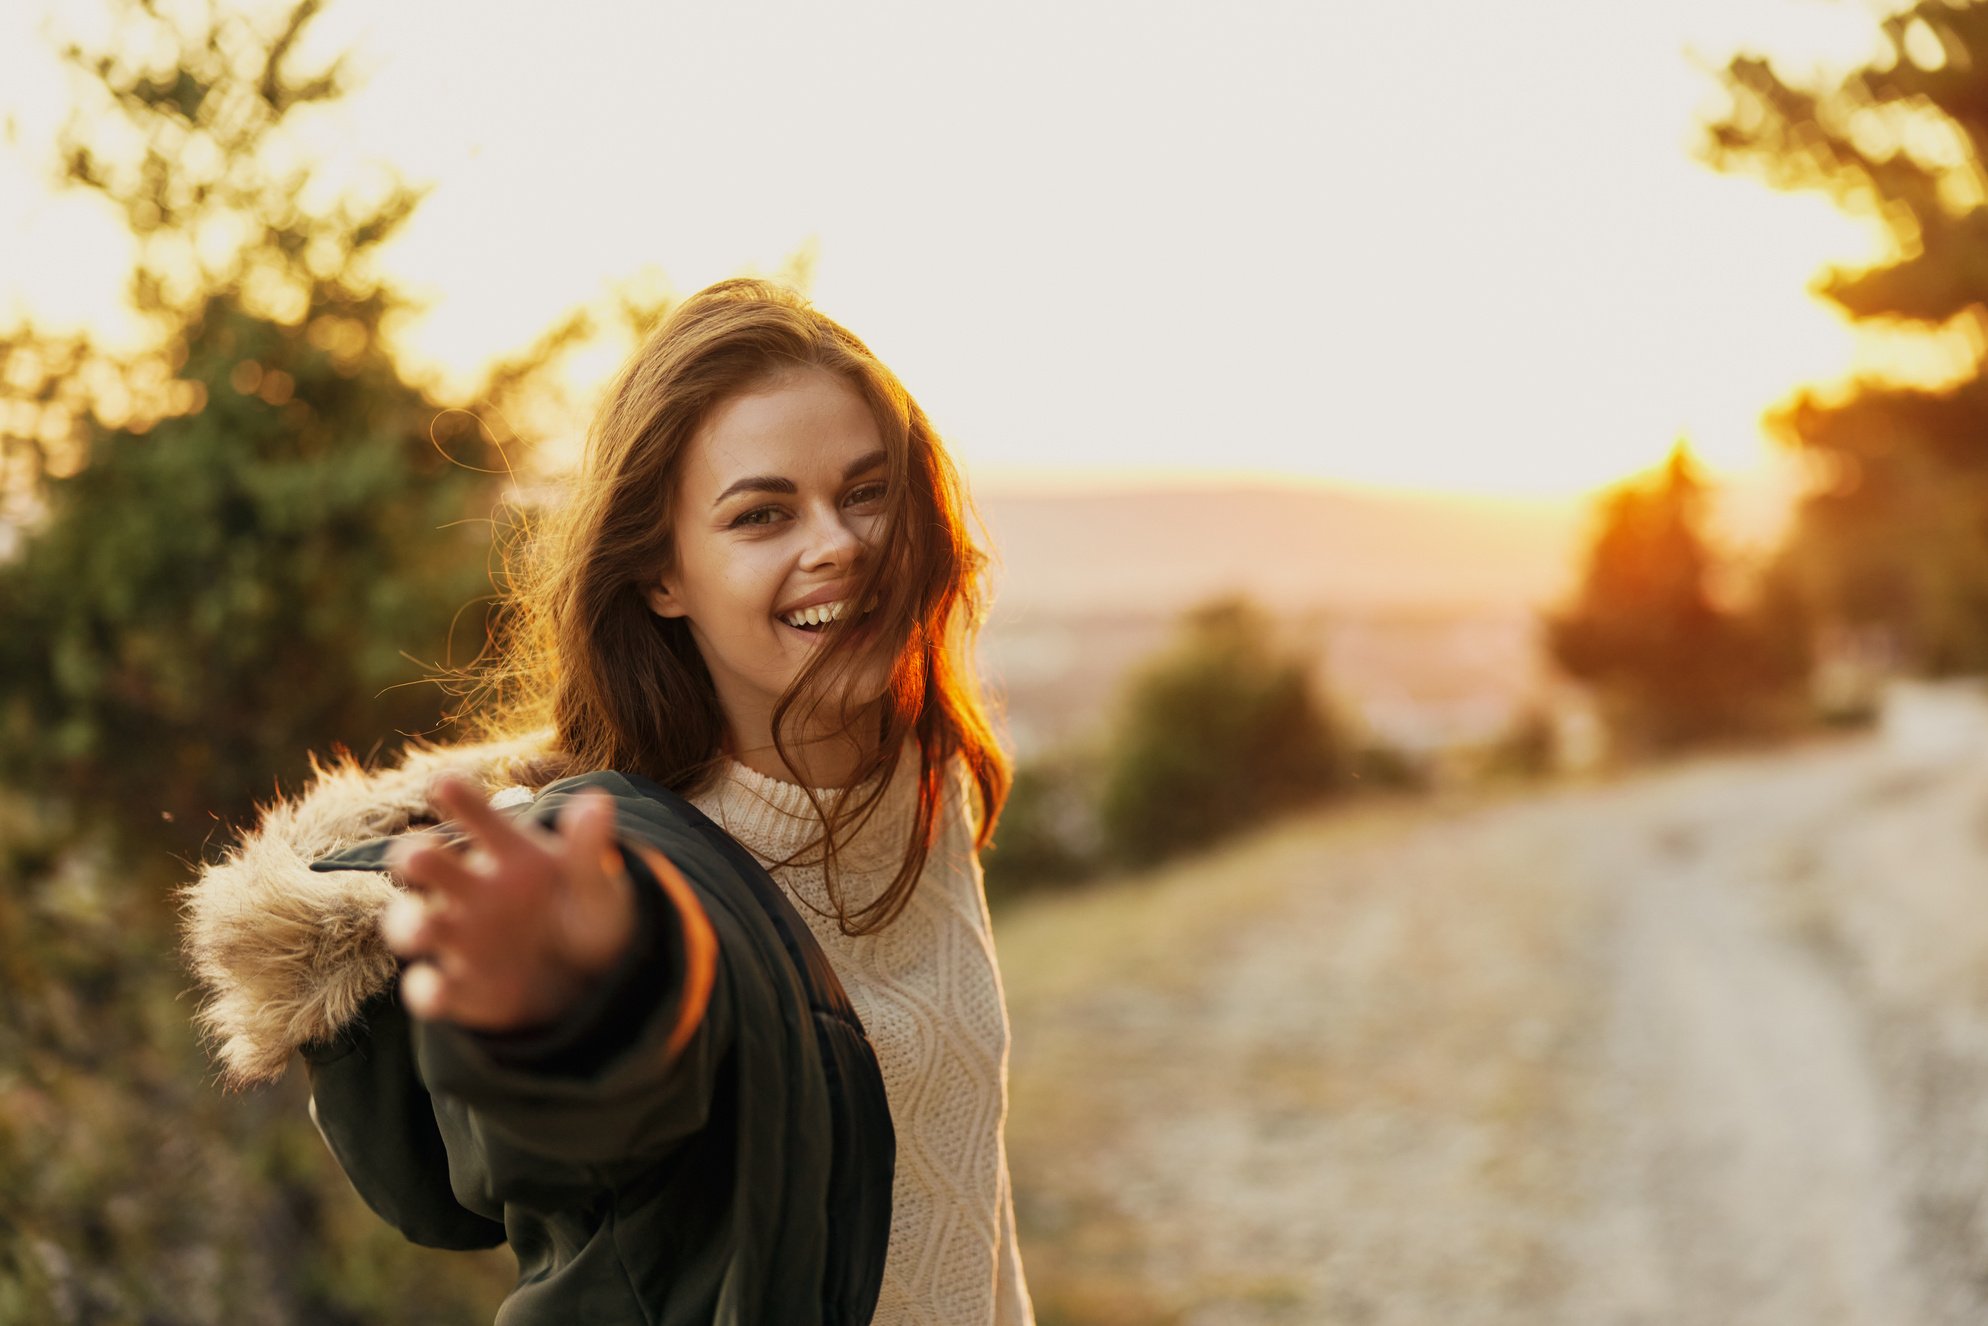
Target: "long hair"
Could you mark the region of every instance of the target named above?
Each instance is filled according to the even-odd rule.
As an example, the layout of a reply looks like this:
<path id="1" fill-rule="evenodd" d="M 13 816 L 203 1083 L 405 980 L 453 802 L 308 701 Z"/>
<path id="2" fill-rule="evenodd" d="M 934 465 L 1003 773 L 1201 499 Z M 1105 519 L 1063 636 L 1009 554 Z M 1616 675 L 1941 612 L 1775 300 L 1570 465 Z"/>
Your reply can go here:
<path id="1" fill-rule="evenodd" d="M 718 404 L 787 374 L 812 368 L 835 374 L 861 394 L 874 416 L 889 461 L 881 532 L 859 560 L 855 602 L 875 605 L 868 614 L 847 614 L 824 629 L 821 645 L 773 709 L 774 746 L 786 761 L 788 735 L 814 720 L 838 677 L 888 676 L 886 692 L 861 715 L 864 755 L 847 791 L 827 805 L 809 793 L 823 826 L 818 844 L 839 923 L 847 934 L 874 933 L 907 905 L 927 857 L 955 758 L 963 762 L 979 793 L 978 847 L 988 843 L 1012 778 L 971 669 L 971 648 L 986 603 L 985 557 L 966 534 L 966 499 L 957 474 L 927 417 L 896 377 L 859 339 L 784 286 L 736 278 L 714 284 L 676 306 L 620 371 L 596 416 L 569 501 L 530 536 L 523 559 L 515 558 L 484 691 L 495 699 L 474 720 L 486 734 L 553 728 L 553 766 L 567 772 L 609 768 L 646 775 L 685 795 L 706 786 L 724 760 L 725 719 L 710 676 L 684 620 L 654 614 L 643 593 L 673 566 L 673 522 L 683 458 L 693 436 Z M 918 754 L 916 810 L 900 870 L 884 891 L 855 912 L 845 907 L 835 883 L 835 847 L 873 813 L 912 741 Z"/>

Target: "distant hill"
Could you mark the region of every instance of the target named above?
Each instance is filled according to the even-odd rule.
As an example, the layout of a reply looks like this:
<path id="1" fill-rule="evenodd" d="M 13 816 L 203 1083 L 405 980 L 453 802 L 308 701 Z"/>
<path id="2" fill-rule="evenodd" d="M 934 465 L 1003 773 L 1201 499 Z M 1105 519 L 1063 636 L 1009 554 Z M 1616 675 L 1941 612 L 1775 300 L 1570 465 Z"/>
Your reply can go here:
<path id="1" fill-rule="evenodd" d="M 1484 499 L 1328 488 L 1229 487 L 1029 494 L 995 492 L 978 498 L 999 561 L 997 619 L 1105 611 L 1167 614 L 1225 591 L 1244 590 L 1285 614 L 1321 609 L 1513 612 L 1547 603 L 1571 585 L 1585 528 L 1585 509 L 1580 501 Z"/>

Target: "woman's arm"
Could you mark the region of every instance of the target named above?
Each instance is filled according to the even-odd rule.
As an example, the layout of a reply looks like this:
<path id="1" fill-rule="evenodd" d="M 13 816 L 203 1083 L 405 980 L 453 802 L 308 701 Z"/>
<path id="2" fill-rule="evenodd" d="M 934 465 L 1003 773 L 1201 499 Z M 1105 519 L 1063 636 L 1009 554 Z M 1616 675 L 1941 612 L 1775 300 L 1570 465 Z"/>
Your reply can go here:
<path id="1" fill-rule="evenodd" d="M 428 1126 L 442 1142 L 454 1196 L 469 1209 L 496 1215 L 515 1196 L 550 1202 L 606 1185 L 629 1166 L 654 1161 L 704 1124 L 718 1064 L 731 1040 L 729 999 L 719 980 L 718 940 L 707 912 L 682 874 L 660 852 L 614 833 L 612 799 L 597 792 L 545 800 L 529 822 L 514 823 L 461 785 L 438 788 L 438 798 L 467 837 L 451 847 L 434 835 L 389 849 L 388 864 L 415 893 L 382 926 L 406 965 L 390 1013 L 386 1043 L 362 1057 L 326 1064 L 309 1054 L 319 1125 L 363 1194 L 374 1153 L 418 1150 L 422 1110 L 392 1108 L 402 1092 L 382 1086 L 404 1076 L 429 1110 Z M 382 1124 L 398 1130 L 393 1141 L 368 1140 Z"/>
<path id="2" fill-rule="evenodd" d="M 413 1043 L 420 1077 L 447 1108 L 468 1110 L 463 1123 L 502 1188 L 506 1174 L 531 1175 L 531 1182 L 609 1183 L 629 1166 L 658 1159 L 705 1125 L 720 1064 L 731 1047 L 733 1022 L 731 994 L 721 978 L 718 935 L 706 910 L 676 867 L 654 850 L 631 845 L 624 865 L 637 906 L 631 942 L 612 968 L 595 976 L 558 1021 L 503 1032 L 474 1030 L 447 1020 L 414 1018 Z"/>
<path id="3" fill-rule="evenodd" d="M 433 1102 L 414 1066 L 411 1023 L 391 988 L 367 1001 L 357 1018 L 331 1040 L 307 1044 L 301 1050 L 311 1085 L 311 1118 L 355 1190 L 375 1213 L 417 1245 L 452 1249 L 491 1247 L 506 1241 L 500 1204 L 471 1211 L 452 1189 L 450 1159 Z"/>

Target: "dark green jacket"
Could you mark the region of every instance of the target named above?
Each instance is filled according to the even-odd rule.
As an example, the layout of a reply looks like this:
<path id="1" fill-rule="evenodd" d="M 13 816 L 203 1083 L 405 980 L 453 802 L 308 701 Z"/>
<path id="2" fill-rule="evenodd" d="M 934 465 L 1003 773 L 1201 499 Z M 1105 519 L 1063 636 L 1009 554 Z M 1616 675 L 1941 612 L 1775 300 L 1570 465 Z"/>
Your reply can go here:
<path id="1" fill-rule="evenodd" d="M 569 1021 L 541 1036 L 495 1038 L 409 1018 L 388 989 L 337 1037 L 305 1047 L 316 1123 L 366 1203 L 415 1242 L 452 1249 L 511 1243 L 521 1278 L 496 1317 L 501 1326 L 637 1323 L 653 1326 L 867 1323 L 875 1306 L 888 1236 L 894 1143 L 878 1064 L 853 1009 L 804 923 L 753 857 L 681 797 L 642 777 L 602 772 L 552 783 L 518 813 L 547 824 L 580 789 L 598 786 L 615 796 L 618 838 L 638 887 L 637 943 Z M 656 849 L 681 871 L 718 944 L 707 1004 L 686 1037 L 685 921 L 635 848 Z M 312 863 L 319 870 L 379 869 L 390 837 L 366 842 Z"/>

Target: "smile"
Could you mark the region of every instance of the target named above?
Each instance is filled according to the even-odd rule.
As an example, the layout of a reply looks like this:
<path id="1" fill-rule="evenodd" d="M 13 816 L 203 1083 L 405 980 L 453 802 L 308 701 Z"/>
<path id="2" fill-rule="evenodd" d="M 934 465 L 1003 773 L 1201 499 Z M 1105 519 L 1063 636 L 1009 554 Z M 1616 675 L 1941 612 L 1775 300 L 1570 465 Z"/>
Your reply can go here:
<path id="1" fill-rule="evenodd" d="M 819 631 L 829 623 L 840 618 L 849 606 L 848 600 L 841 600 L 800 609 L 780 616 L 777 619 L 792 627 L 812 633 Z"/>

